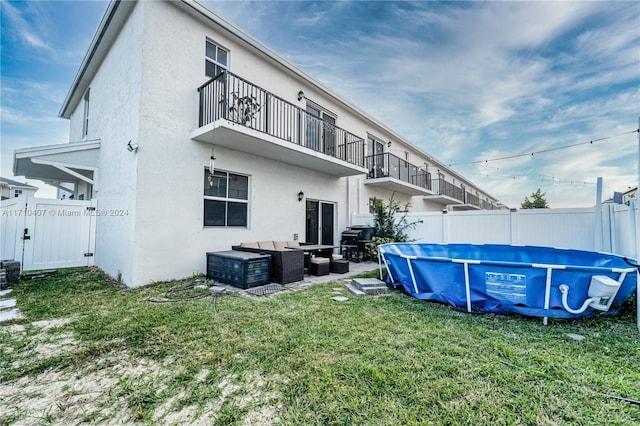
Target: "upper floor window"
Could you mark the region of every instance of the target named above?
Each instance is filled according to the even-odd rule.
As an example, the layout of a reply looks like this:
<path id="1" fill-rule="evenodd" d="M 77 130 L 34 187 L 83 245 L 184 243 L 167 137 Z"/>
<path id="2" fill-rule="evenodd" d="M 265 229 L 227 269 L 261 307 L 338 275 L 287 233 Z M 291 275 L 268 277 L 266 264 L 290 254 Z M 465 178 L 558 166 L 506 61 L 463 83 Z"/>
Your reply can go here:
<path id="1" fill-rule="evenodd" d="M 229 52 L 210 41 L 206 41 L 205 72 L 206 76 L 213 78 L 228 68 L 228 62 Z"/>
<path id="2" fill-rule="evenodd" d="M 247 176 L 216 170 L 211 174 L 208 169 L 205 169 L 204 176 L 204 226 L 227 227 L 248 227 L 248 201 L 249 179 Z"/>
<path id="3" fill-rule="evenodd" d="M 318 106 L 308 103 L 306 107 L 306 141 L 305 146 L 319 152 L 323 152 L 332 156 L 336 154 L 336 130 L 335 132 L 336 117 Z"/>
<path id="4" fill-rule="evenodd" d="M 368 148 L 367 167 L 369 170 L 369 178 L 379 178 L 388 176 L 387 171 L 384 153 L 384 145 L 381 141 L 369 136 L 368 141 Z"/>
<path id="5" fill-rule="evenodd" d="M 89 107 L 90 93 L 90 89 L 88 89 L 84 96 L 84 105 L 83 120 L 83 124 L 82 135 L 83 139 L 87 137 L 89 128 L 88 129 L 89 123 Z"/>
<path id="6" fill-rule="evenodd" d="M 381 156 L 384 152 L 384 143 L 372 137 L 368 138 L 369 151 L 369 155 Z"/>

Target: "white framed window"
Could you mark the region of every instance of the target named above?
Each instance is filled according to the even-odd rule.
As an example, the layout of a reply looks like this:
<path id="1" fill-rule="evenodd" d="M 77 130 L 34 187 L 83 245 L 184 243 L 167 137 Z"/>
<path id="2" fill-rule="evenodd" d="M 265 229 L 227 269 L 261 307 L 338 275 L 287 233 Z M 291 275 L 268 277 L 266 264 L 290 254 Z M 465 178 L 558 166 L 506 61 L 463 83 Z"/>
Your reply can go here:
<path id="1" fill-rule="evenodd" d="M 89 115 L 90 93 L 90 89 L 87 89 L 87 90 L 84 96 L 84 105 L 83 120 L 83 124 L 82 135 L 83 139 L 86 139 L 88 135 L 89 125 Z"/>
<path id="2" fill-rule="evenodd" d="M 203 225 L 206 227 L 248 227 L 249 187 L 249 176 L 219 170 L 215 170 L 212 175 L 208 169 L 204 169 L 204 221 Z"/>
<path id="3" fill-rule="evenodd" d="M 368 158 L 369 178 L 379 178 L 387 176 L 387 167 L 384 152 L 384 143 L 378 139 L 370 135 L 368 137 Z"/>
<path id="4" fill-rule="evenodd" d="M 14 189 L 14 197 L 16 197 L 16 198 L 20 196 L 21 194 L 22 196 L 22 190 L 20 190 L 16 189 L 15 191 Z"/>
<path id="5" fill-rule="evenodd" d="M 205 61 L 205 72 L 206 76 L 213 78 L 228 68 L 229 60 L 229 51 L 223 48 L 211 41 L 207 40 L 206 42 Z"/>
<path id="6" fill-rule="evenodd" d="M 305 146 L 319 152 L 323 152 L 332 156 L 336 154 L 336 122 L 337 116 L 321 107 L 307 100 L 306 111 L 306 139 Z"/>
<path id="7" fill-rule="evenodd" d="M 376 156 L 380 155 L 381 156 L 384 152 L 384 143 L 380 140 L 370 135 L 369 134 L 368 139 L 369 155 Z"/>

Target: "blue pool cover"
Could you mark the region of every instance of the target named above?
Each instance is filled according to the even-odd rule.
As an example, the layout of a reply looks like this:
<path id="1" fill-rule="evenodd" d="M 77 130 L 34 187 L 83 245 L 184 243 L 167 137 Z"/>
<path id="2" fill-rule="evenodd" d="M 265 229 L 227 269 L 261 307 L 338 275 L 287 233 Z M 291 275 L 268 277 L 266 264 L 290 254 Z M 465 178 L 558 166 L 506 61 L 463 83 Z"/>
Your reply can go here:
<path id="1" fill-rule="evenodd" d="M 611 306 L 613 312 L 634 293 L 637 283 L 636 269 L 628 265 L 621 256 L 605 253 L 532 246 L 457 244 L 427 244 L 393 243 L 380 246 L 381 258 L 388 271 L 387 281 L 396 286 L 401 285 L 407 293 L 418 299 L 442 302 L 473 312 L 508 314 L 514 313 L 537 317 L 574 318 L 592 315 L 600 311 L 590 308 L 579 314 L 569 313 L 563 306 L 560 284 L 569 285 L 568 306 L 580 307 L 588 297 L 588 291 L 592 275 L 605 276 L 622 283 Z"/>

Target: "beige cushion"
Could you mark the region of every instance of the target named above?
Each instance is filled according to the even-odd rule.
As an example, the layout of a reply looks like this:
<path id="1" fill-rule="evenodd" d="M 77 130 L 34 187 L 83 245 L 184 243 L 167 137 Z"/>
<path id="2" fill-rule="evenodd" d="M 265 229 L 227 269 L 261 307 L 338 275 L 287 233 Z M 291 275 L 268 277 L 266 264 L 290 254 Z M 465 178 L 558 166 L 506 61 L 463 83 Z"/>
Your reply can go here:
<path id="1" fill-rule="evenodd" d="M 287 246 L 290 247 L 299 247 L 300 245 L 299 241 L 295 240 L 293 241 L 287 241 Z"/>
<path id="2" fill-rule="evenodd" d="M 311 263 L 320 264 L 330 263 L 330 259 L 329 258 L 319 257 L 315 257 L 310 260 Z"/>
<path id="3" fill-rule="evenodd" d="M 258 245 L 260 249 L 269 250 L 275 250 L 275 248 L 273 242 L 274 241 L 260 241 L 259 240 Z"/>
<path id="4" fill-rule="evenodd" d="M 275 248 L 275 250 L 282 251 L 286 250 L 287 245 L 288 247 L 288 242 L 286 241 L 274 241 L 273 244 Z"/>
<path id="5" fill-rule="evenodd" d="M 257 242 L 244 242 L 239 246 L 247 248 L 253 248 L 258 249 L 259 247 Z"/>
<path id="6" fill-rule="evenodd" d="M 331 259 L 334 260 L 339 260 L 343 259 L 343 255 L 339 254 L 332 254 L 332 255 Z"/>

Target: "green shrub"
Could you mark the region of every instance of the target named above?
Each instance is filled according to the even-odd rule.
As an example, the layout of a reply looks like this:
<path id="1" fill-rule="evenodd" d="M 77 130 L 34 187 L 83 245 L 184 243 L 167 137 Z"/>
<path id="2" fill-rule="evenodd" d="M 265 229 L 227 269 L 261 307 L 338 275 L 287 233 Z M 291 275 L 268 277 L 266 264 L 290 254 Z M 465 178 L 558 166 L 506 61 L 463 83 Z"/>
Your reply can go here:
<path id="1" fill-rule="evenodd" d="M 395 242 L 391 238 L 379 237 L 373 237 L 371 242 L 366 244 L 366 254 L 369 259 L 378 259 L 378 246 L 384 244 Z"/>
<path id="2" fill-rule="evenodd" d="M 374 236 L 371 242 L 366 245 L 367 256 L 372 259 L 378 259 L 378 245 L 394 242 L 405 242 L 410 240 L 405 231 L 413 227 L 418 223 L 422 223 L 421 219 L 410 223 L 406 217 L 410 206 L 409 202 L 401 206 L 400 202 L 394 199 L 393 193 L 388 204 L 377 198 L 373 198 L 374 230 Z M 401 216 L 398 216 L 399 213 L 405 213 Z"/>

